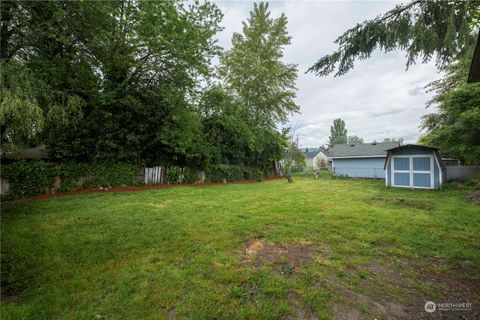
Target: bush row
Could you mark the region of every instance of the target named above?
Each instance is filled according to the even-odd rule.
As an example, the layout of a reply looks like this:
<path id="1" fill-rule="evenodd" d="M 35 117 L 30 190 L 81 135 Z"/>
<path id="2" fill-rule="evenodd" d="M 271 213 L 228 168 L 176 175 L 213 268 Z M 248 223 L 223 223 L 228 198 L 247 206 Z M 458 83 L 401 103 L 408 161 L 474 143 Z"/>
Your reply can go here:
<path id="1" fill-rule="evenodd" d="M 260 180 L 266 176 L 265 172 L 258 168 L 248 167 L 237 165 L 231 165 L 219 164 L 210 167 L 205 171 L 206 177 L 206 181 L 211 182 L 223 182 L 224 180 L 228 182 L 234 181 L 249 180 Z"/>
<path id="2" fill-rule="evenodd" d="M 205 182 L 215 182 L 220 183 L 224 181 L 229 182 L 245 180 L 258 180 L 263 178 L 267 175 L 261 169 L 236 165 L 218 164 L 208 167 L 205 171 Z M 169 168 L 165 171 L 164 182 L 168 184 L 185 183 L 195 183 L 198 179 L 198 171 L 187 167 L 183 168 L 174 166 Z"/>
<path id="3" fill-rule="evenodd" d="M 2 178 L 8 179 L 10 186 L 8 193 L 2 196 L 2 199 L 12 199 L 27 196 L 31 196 L 46 192 L 48 190 L 65 191 L 82 188 L 102 186 L 110 186 L 115 187 L 123 184 L 128 185 L 137 185 L 143 183 L 138 179 L 139 167 L 129 164 L 115 164 L 111 165 L 103 164 L 56 164 L 40 161 L 19 161 L 7 165 L 3 165 L 1 174 Z M 59 187 L 55 186 L 55 177 L 60 177 L 61 183 Z"/>
<path id="4" fill-rule="evenodd" d="M 60 192 L 82 188 L 105 186 L 136 185 L 143 184 L 143 178 L 140 173 L 142 168 L 131 164 L 57 164 L 40 161 L 27 161 L 23 160 L 2 166 L 1 177 L 9 180 L 10 190 L 1 198 L 7 200 L 27 196 L 31 196 L 51 191 Z M 211 166 L 205 170 L 206 182 L 228 182 L 246 180 L 258 180 L 265 177 L 265 172 L 257 168 L 234 165 L 219 164 Z M 165 169 L 164 183 L 170 184 L 183 183 L 194 183 L 198 180 L 197 170 L 172 166 Z M 55 179 L 58 175 L 60 179 L 60 185 L 55 185 Z"/>

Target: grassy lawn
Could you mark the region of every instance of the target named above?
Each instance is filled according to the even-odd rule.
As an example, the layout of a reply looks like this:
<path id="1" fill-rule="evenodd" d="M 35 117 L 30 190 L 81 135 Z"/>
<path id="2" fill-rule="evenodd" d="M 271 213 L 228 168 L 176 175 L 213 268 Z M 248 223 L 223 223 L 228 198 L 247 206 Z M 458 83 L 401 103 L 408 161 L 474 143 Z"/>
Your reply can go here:
<path id="1" fill-rule="evenodd" d="M 90 194 L 38 201 L 29 201 L 4 205 L 2 209 L 1 239 L 2 287 L 1 319 L 339 319 L 428 318 L 424 308 L 425 301 L 446 302 L 473 302 L 471 311 L 436 311 L 437 317 L 456 318 L 462 315 L 467 319 L 480 317 L 480 206 L 466 202 L 467 188 L 453 185 L 441 191 L 386 189 L 383 181 L 342 180 L 297 178 L 293 185 L 281 180 L 245 185 L 225 185 L 202 187 L 182 187 L 139 192 Z"/>

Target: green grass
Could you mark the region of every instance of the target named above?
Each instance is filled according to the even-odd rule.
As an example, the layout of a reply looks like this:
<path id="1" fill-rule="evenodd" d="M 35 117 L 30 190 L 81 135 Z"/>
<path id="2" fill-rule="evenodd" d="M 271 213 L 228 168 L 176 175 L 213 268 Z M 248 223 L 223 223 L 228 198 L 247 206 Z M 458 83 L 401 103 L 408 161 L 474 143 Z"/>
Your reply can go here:
<path id="1" fill-rule="evenodd" d="M 202 187 L 185 187 L 125 193 L 99 193 L 37 201 L 28 201 L 3 205 L 2 211 L 1 241 L 2 284 L 5 296 L 1 304 L 1 319 L 165 319 L 169 318 L 182 319 L 263 319 L 300 318 L 300 314 L 311 313 L 321 320 L 336 317 L 334 305 L 342 305 L 373 317 L 376 311 L 368 307 L 370 301 L 391 301 L 402 305 L 407 312 L 418 305 L 422 309 L 425 298 L 447 300 L 453 288 L 478 284 L 480 271 L 480 206 L 465 202 L 468 189 L 457 186 L 435 191 L 421 190 L 385 189 L 383 181 L 342 180 L 296 177 L 294 185 L 281 180 L 245 185 L 226 185 Z M 286 252 L 278 251 L 279 257 L 248 257 L 244 250 L 256 239 L 271 249 L 303 244 L 310 256 L 303 264 L 291 265 Z M 472 289 L 467 298 L 475 299 L 474 308 L 480 302 L 478 292 Z M 353 298 L 350 292 L 361 293 L 366 298 Z M 449 281 L 434 281 L 440 277 Z"/>

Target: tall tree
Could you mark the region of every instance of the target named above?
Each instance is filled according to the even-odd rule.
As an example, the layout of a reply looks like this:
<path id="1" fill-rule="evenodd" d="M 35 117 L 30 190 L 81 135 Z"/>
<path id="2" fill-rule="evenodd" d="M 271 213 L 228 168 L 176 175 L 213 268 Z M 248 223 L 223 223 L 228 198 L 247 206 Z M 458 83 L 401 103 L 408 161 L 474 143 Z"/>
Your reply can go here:
<path id="1" fill-rule="evenodd" d="M 427 130 L 418 142 L 440 148 L 443 153 L 458 157 L 466 163 L 480 163 L 480 84 L 467 84 L 466 82 L 470 61 L 468 55 L 447 67 L 445 77 L 430 84 L 429 88 L 437 93 L 428 105 L 436 108 L 435 112 L 425 115 L 422 119 L 422 129 Z"/>
<path id="2" fill-rule="evenodd" d="M 348 140 L 347 139 L 347 131 L 345 126 L 345 122 L 341 119 L 339 118 L 334 120 L 332 125 L 330 129 L 329 144 L 330 145 L 332 146 L 336 144 L 346 144 Z"/>
<path id="3" fill-rule="evenodd" d="M 348 136 L 347 141 L 348 144 L 363 144 L 364 142 L 363 138 L 359 137 L 355 135 L 351 136 Z"/>
<path id="4" fill-rule="evenodd" d="M 480 1 L 466 1 L 452 0 L 446 1 L 424 0 L 415 0 L 405 4 L 398 5 L 393 9 L 371 20 L 366 21 L 348 30 L 334 42 L 339 45 L 336 51 L 320 59 L 308 70 L 322 76 L 335 72 L 336 76 L 343 75 L 353 68 L 356 60 L 368 59 L 376 48 L 388 52 L 399 49 L 407 51 L 407 68 L 420 58 L 424 63 L 436 56 L 436 65 L 441 68 L 453 60 L 459 54 L 463 54 L 466 48 L 475 38 L 480 18 Z"/>
<path id="5" fill-rule="evenodd" d="M 268 4 L 263 3 L 255 4 L 248 20 L 243 22 L 243 34 L 235 33 L 232 39 L 232 48 L 221 57 L 220 74 L 225 81 L 229 90 L 242 101 L 244 107 L 249 113 L 251 120 L 264 127 L 275 127 L 277 123 L 286 121 L 289 114 L 299 111 L 299 107 L 294 101 L 296 94 L 295 82 L 297 77 L 297 70 L 296 65 L 282 63 L 283 53 L 283 48 L 290 43 L 291 38 L 288 34 L 286 29 L 287 19 L 284 14 L 275 19 L 270 17 L 270 13 L 268 9 Z"/>
<path id="6" fill-rule="evenodd" d="M 385 138 L 384 137 L 383 142 L 400 142 L 398 143 L 403 144 L 404 139 L 401 137 L 397 138 Z"/>

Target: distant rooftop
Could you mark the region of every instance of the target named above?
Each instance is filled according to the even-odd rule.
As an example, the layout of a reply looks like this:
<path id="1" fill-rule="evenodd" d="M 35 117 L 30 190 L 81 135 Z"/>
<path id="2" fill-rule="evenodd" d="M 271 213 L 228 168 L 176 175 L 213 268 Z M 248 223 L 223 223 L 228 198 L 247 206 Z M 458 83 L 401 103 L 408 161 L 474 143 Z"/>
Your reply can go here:
<path id="1" fill-rule="evenodd" d="M 328 156 L 327 152 L 328 151 L 322 148 L 308 147 L 306 148 L 302 148 L 298 149 L 306 156 L 304 157 L 312 159 L 320 152 L 322 152 L 327 156 Z"/>

